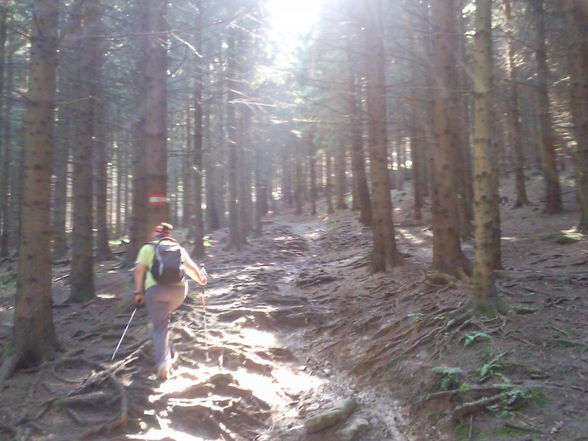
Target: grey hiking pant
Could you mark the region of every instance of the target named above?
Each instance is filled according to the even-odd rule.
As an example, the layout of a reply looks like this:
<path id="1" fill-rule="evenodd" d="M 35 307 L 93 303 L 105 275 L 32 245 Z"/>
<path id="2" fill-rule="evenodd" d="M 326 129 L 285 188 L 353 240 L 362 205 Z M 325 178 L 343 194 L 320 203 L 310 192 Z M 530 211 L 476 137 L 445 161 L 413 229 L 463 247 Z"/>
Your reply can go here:
<path id="1" fill-rule="evenodd" d="M 146 290 L 145 301 L 153 326 L 153 343 L 155 363 L 157 367 L 166 362 L 169 362 L 171 358 L 168 332 L 169 328 L 170 313 L 182 304 L 186 296 L 186 285 L 182 286 L 170 286 L 156 285 Z"/>

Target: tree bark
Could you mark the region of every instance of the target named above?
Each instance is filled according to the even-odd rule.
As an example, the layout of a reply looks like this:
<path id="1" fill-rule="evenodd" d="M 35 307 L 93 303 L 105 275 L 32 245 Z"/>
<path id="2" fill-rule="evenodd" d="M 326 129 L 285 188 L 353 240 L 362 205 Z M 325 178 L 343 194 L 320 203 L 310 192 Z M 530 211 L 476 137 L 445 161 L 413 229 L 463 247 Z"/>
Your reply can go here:
<path id="1" fill-rule="evenodd" d="M 500 238 L 496 239 L 495 231 L 500 227 L 496 224 L 499 218 L 499 206 L 497 154 L 491 135 L 493 125 L 492 98 L 493 88 L 492 73 L 493 69 L 491 32 L 492 0 L 476 0 L 473 79 L 474 87 L 474 142 L 473 146 L 474 166 L 474 211 L 475 253 L 472 302 L 474 310 L 484 315 L 495 315 L 497 308 L 497 293 L 494 279 L 495 257 L 500 246 Z"/>
<path id="2" fill-rule="evenodd" d="M 167 105 L 167 53 L 166 14 L 166 3 L 159 0 L 146 0 L 147 55 L 145 73 L 145 148 L 143 153 L 145 168 L 145 185 L 148 201 L 147 215 L 139 229 L 144 239 L 140 242 L 145 242 L 149 235 L 149 231 L 159 223 L 168 221 L 170 214 L 167 199 Z"/>
<path id="3" fill-rule="evenodd" d="M 368 139 L 370 163 L 372 198 L 372 224 L 373 244 L 371 260 L 372 272 L 382 272 L 393 266 L 401 265 L 402 259 L 396 245 L 390 191 L 387 148 L 386 116 L 386 93 L 385 70 L 386 57 L 383 39 L 384 35 L 381 21 L 382 15 L 380 0 L 366 0 L 362 6 L 362 14 L 364 30 L 365 58 L 365 67 L 367 86 Z"/>
<path id="4" fill-rule="evenodd" d="M 241 221 L 239 218 L 240 213 L 238 187 L 240 173 L 237 164 L 238 159 L 237 124 L 237 114 L 236 103 L 238 99 L 239 81 L 238 75 L 239 67 L 237 58 L 239 49 L 238 42 L 237 30 L 233 28 L 229 30 L 229 35 L 227 43 L 227 76 L 226 80 L 228 89 L 227 96 L 227 117 L 228 151 L 227 163 L 228 173 L 229 237 L 229 241 L 227 248 L 239 251 L 242 249 L 243 245 L 241 234 Z"/>
<path id="5" fill-rule="evenodd" d="M 522 206 L 529 205 L 526 189 L 526 184 L 524 168 L 525 162 L 523 149 L 521 121 L 519 102 L 518 73 L 518 67 L 515 61 L 514 35 L 512 35 L 514 28 L 512 24 L 512 15 L 511 0 L 504 0 L 507 31 L 511 34 L 507 43 L 509 79 L 509 89 L 510 93 L 508 110 L 511 127 L 511 134 L 515 160 L 515 169 L 516 199 L 513 207 L 518 208 Z"/>
<path id="6" fill-rule="evenodd" d="M 192 252 L 193 256 L 197 259 L 201 259 L 205 256 L 206 252 L 204 244 L 204 217 L 202 205 L 203 205 L 203 146 L 204 134 L 203 105 L 204 67 L 203 63 L 198 62 L 195 68 L 196 72 L 194 86 L 194 135 L 193 144 L 194 148 L 193 157 L 193 165 L 195 170 L 192 172 L 194 193 L 194 246 Z M 195 48 L 198 53 L 202 53 L 202 2 L 198 1 L 196 5 L 198 10 L 198 14 L 196 18 L 194 36 L 194 42 Z"/>
<path id="7" fill-rule="evenodd" d="M 351 156 L 353 175 L 357 196 L 360 213 L 360 222 L 366 226 L 370 226 L 372 221 L 371 198 L 367 180 L 367 176 L 365 164 L 365 157 L 363 140 L 362 119 L 358 103 L 361 103 L 360 88 L 356 85 L 357 77 L 354 67 L 355 59 L 354 61 L 349 54 L 348 62 L 350 67 L 349 77 L 350 103 L 349 121 L 351 136 Z"/>
<path id="8" fill-rule="evenodd" d="M 310 180 L 310 195 L 311 211 L 311 215 L 316 216 L 317 212 L 317 196 L 318 198 L 317 189 L 316 162 L 316 146 L 314 142 L 314 130 L 308 130 L 307 135 L 308 161 L 309 172 Z"/>
<path id="9" fill-rule="evenodd" d="M 9 165 L 10 151 L 7 144 L 4 139 L 0 135 L 0 228 L 0 256 L 4 255 L 5 248 L 4 244 L 8 233 L 5 229 L 7 222 L 6 218 L 8 217 L 7 211 L 9 194 Z M 4 128 L 6 122 L 3 117 L 11 118 L 9 114 L 1 114 L 4 107 L 4 97 L 6 95 L 4 79 L 5 69 L 6 53 L 5 49 L 7 33 L 7 21 L 8 9 L 6 1 L 0 5 L 0 125 Z"/>
<path id="10" fill-rule="evenodd" d="M 339 139 L 335 155 L 335 179 L 336 201 L 336 210 L 348 209 L 345 199 L 346 187 L 346 145 L 344 139 Z"/>
<path id="11" fill-rule="evenodd" d="M 82 22 L 82 36 L 79 47 L 79 68 L 77 72 L 79 77 L 79 94 L 76 110 L 79 116 L 79 130 L 76 145 L 73 152 L 73 173 L 72 177 L 73 207 L 72 260 L 70 279 L 70 295 L 68 300 L 74 302 L 84 302 L 94 297 L 93 216 L 93 166 L 92 161 L 93 153 L 97 148 L 97 111 L 96 88 L 93 82 L 97 79 L 99 64 L 98 46 L 93 36 L 97 35 L 97 25 L 99 18 L 99 0 L 89 0 L 83 3 Z"/>
<path id="12" fill-rule="evenodd" d="M 52 315 L 51 280 L 51 256 L 50 198 L 51 162 L 53 139 L 57 53 L 58 0 L 34 0 L 33 5 L 33 22 L 31 36 L 31 52 L 29 70 L 29 84 L 24 137 L 25 157 L 21 241 L 17 277 L 17 290 L 14 316 L 13 353 L 5 362 L 2 368 L 2 377 L 10 376 L 19 366 L 34 366 L 53 358 L 58 347 Z"/>
<path id="13" fill-rule="evenodd" d="M 100 261 L 112 259 L 112 254 L 109 244 L 108 199 L 108 174 L 109 148 L 113 143 L 113 138 L 106 129 L 106 114 L 104 94 L 103 70 L 104 66 L 105 40 L 100 36 L 104 34 L 104 27 L 102 23 L 103 8 L 100 1 L 86 3 L 86 7 L 93 8 L 92 16 L 93 25 L 89 32 L 87 50 L 93 52 L 94 74 L 89 88 L 95 110 L 94 140 L 95 188 L 95 200 L 96 206 L 95 210 L 96 224 L 96 259 Z"/>
<path id="14" fill-rule="evenodd" d="M 546 214 L 556 214 L 562 211 L 561 191 L 556 160 L 555 143 L 548 90 L 549 68 L 547 62 L 547 55 L 544 0 L 529 0 L 534 21 L 536 34 L 535 47 L 535 54 L 537 66 L 537 104 L 539 113 L 541 141 L 541 160 L 545 184 L 545 195 L 544 210 Z"/>
<path id="15" fill-rule="evenodd" d="M 436 270 L 457 276 L 463 271 L 470 272 L 470 264 L 461 250 L 459 221 L 456 215 L 458 213 L 456 173 L 454 167 L 456 155 L 456 142 L 455 125 L 449 120 L 455 108 L 454 80 L 457 76 L 456 69 L 455 50 L 451 36 L 457 32 L 455 0 L 432 0 L 431 5 L 432 12 L 434 57 L 433 59 L 434 99 L 433 120 L 436 145 L 433 150 L 432 159 L 432 214 L 433 236 L 433 266 Z"/>
<path id="16" fill-rule="evenodd" d="M 325 150 L 326 179 L 325 190 L 325 195 L 327 203 L 327 214 L 330 214 L 334 213 L 334 208 L 332 198 L 333 179 L 332 176 L 332 154 L 327 150 Z"/>
<path id="17" fill-rule="evenodd" d="M 576 142 L 576 147 L 574 156 L 576 171 L 576 192 L 580 210 L 580 216 L 578 230 L 584 233 L 588 233 L 588 10 L 586 3 L 579 0 L 568 0 L 564 5 L 570 45 L 569 56 L 570 88 L 571 106 Z"/>

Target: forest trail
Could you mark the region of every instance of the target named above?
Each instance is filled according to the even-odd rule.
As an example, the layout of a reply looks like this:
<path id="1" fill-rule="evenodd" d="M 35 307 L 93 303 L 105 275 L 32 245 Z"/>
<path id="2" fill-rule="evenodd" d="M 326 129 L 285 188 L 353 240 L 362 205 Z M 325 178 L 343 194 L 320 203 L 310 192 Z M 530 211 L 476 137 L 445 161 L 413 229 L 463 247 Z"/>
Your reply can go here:
<path id="1" fill-rule="evenodd" d="M 321 266 L 317 268 L 318 244 L 314 243 L 324 232 L 324 224 L 318 220 L 297 218 L 295 222 L 276 220 L 267 223 L 263 237 L 252 239 L 244 253 L 236 254 L 223 251 L 223 232 L 213 235 L 206 268 L 211 278 L 205 292 L 205 308 L 202 303 L 202 291 L 193 284 L 185 304 L 173 313 L 171 337 L 176 365 L 167 381 L 157 382 L 152 371 L 148 318 L 144 308 L 137 311 L 114 362 L 110 362 L 111 355 L 130 315 L 130 308 L 121 309 L 129 292 L 128 275 L 106 267 L 98 277 L 99 297 L 84 305 L 62 305 L 67 289 L 56 289 L 56 326 L 67 353 L 58 360 L 35 373 L 21 373 L 6 384 L 0 409 L 0 439 L 59 440 L 83 439 L 126 440 L 281 440 L 324 439 L 328 431 L 315 438 L 304 433 L 304 418 L 329 409 L 337 401 L 353 398 L 359 405 L 350 419 L 352 424 L 361 417 L 370 422 L 371 430 L 364 429 L 362 440 L 405 440 L 396 425 L 401 418 L 391 398 L 355 388 L 349 379 L 335 375 L 331 366 L 317 358 L 312 341 L 306 340 L 306 335 L 330 310 L 326 295 L 320 300 L 308 296 L 308 288 L 335 280 L 324 276 L 328 270 L 327 253 L 321 253 Z M 68 277 L 56 275 L 57 284 L 65 287 Z M 332 260 L 337 265 L 342 262 L 338 253 Z M 108 433 L 112 421 L 116 427 Z"/>
<path id="2" fill-rule="evenodd" d="M 498 272 L 497 288 L 509 307 L 508 315 L 489 321 L 454 315 L 471 295 L 467 284 L 430 271 L 431 232 L 426 223 L 415 224 L 408 215 L 396 217 L 399 247 L 407 262 L 387 273 L 370 274 L 367 267 L 371 233 L 347 210 L 316 218 L 283 214 L 264 221 L 264 236 L 251 239 L 243 253 L 225 252 L 226 230 L 213 233 L 204 263 L 211 278 L 206 290 L 206 316 L 202 307 L 200 290 L 193 285 L 187 301 L 172 316 L 172 336 L 177 363 L 168 381 L 156 382 L 152 366 L 148 319 L 144 308 L 137 312 L 114 363 L 109 360 L 132 311 L 130 273 L 115 269 L 114 261 L 100 266 L 97 276 L 98 298 L 82 305 L 64 304 L 68 291 L 68 265 L 57 265 L 54 270 L 54 319 L 64 354 L 40 369 L 20 372 L 4 384 L 0 409 L 0 440 L 69 441 L 73 439 L 154 441 L 247 440 L 316 441 L 340 440 L 335 428 L 308 436 L 303 423 L 314 414 L 332 409 L 334 403 L 353 398 L 358 406 L 347 422 L 360 430 L 360 441 L 419 441 L 438 440 L 581 441 L 588 432 L 588 391 L 584 385 L 588 374 L 588 300 L 587 241 L 572 230 L 577 218 L 572 189 L 565 188 L 567 212 L 554 216 L 544 216 L 536 205 L 517 209 L 502 205 L 504 271 Z M 0 291 L 0 343 L 9 343 L 14 288 Z M 408 214 L 411 201 L 402 191 L 394 191 L 396 209 Z M 471 242 L 463 247 L 471 257 Z"/>

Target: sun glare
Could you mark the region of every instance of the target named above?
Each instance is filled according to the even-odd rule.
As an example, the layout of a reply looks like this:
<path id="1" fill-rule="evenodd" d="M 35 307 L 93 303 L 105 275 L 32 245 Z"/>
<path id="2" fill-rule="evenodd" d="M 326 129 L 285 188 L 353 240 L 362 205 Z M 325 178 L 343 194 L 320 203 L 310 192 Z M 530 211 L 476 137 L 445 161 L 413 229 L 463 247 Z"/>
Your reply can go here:
<path id="1" fill-rule="evenodd" d="M 296 50 L 302 40 L 309 32 L 318 20 L 322 1 L 320 0 L 299 0 L 295 1 L 287 0 L 267 0 L 267 7 L 271 24 L 270 37 L 277 47 L 282 53 L 290 53 Z"/>
<path id="2" fill-rule="evenodd" d="M 285 0 L 267 0 L 267 6 L 273 26 L 277 31 L 287 36 L 297 36 L 304 35 L 312 26 L 317 20 L 321 6 L 321 0 L 299 0 L 295 1 Z"/>

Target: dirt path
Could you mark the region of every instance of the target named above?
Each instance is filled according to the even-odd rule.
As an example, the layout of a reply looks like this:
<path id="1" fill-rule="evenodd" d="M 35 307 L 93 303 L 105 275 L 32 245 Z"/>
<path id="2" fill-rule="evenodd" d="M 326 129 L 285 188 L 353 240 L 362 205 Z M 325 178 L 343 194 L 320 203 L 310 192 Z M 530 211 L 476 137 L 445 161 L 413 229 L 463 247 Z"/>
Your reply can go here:
<path id="1" fill-rule="evenodd" d="M 391 399 L 368 389 L 358 390 L 348 378 L 336 376 L 328 363 L 322 362 L 307 337 L 330 310 L 318 299 L 309 295 L 309 287 L 331 282 L 329 278 L 320 277 L 328 267 L 328 262 L 322 261 L 320 272 L 316 272 L 318 250 L 315 241 L 321 236 L 320 221 L 275 222 L 268 223 L 263 237 L 252 240 L 244 253 L 236 256 L 222 250 L 222 232 L 214 238 L 206 268 L 212 278 L 206 290 L 206 304 L 203 308 L 201 291 L 191 284 L 192 291 L 184 305 L 174 313 L 172 338 L 176 360 L 172 376 L 164 383 L 157 382 L 150 368 L 151 353 L 148 320 L 145 309 L 138 310 L 115 361 L 111 363 L 110 357 L 130 313 L 122 305 L 122 293 L 129 292 L 127 276 L 105 266 L 98 278 L 100 297 L 84 305 L 59 305 L 65 298 L 68 277 L 57 275 L 55 322 L 62 342 L 68 350 L 63 357 L 35 372 L 21 373 L 5 384 L 0 409 L 0 440 L 69 440 L 73 439 L 136 440 L 305 440 L 304 418 L 328 409 L 337 400 L 353 398 L 359 403 L 353 417 L 364 417 L 371 426 L 360 436 L 364 441 L 388 440 L 405 441 L 396 425 L 400 418 Z M 327 439 L 324 431 L 318 438 L 310 436 L 306 439 Z M 333 260 L 340 263 L 341 255 Z"/>

